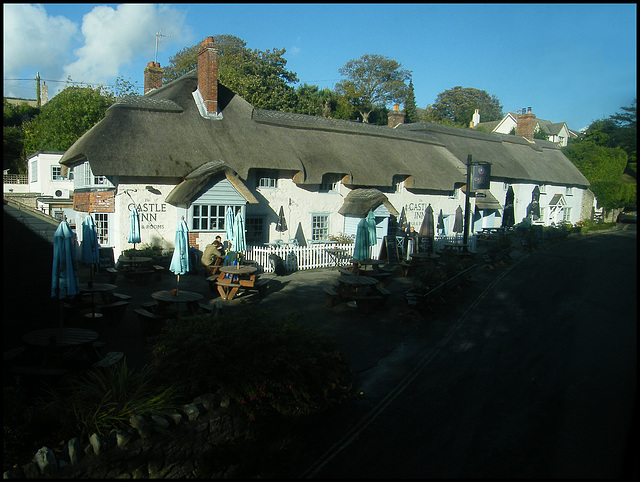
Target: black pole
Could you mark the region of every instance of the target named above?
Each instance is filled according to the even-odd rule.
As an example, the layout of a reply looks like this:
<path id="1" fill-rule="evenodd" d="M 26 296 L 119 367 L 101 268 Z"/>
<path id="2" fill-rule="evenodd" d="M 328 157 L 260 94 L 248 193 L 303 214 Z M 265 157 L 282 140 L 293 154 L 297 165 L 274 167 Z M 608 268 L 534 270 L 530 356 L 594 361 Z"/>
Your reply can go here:
<path id="1" fill-rule="evenodd" d="M 465 204 L 464 225 L 463 244 L 467 245 L 468 241 L 469 229 L 470 201 L 471 189 L 471 175 L 472 155 L 469 153 L 467 161 L 467 167 L 466 188 L 465 197 L 466 195 Z M 463 248 L 466 252 L 467 247 Z"/>

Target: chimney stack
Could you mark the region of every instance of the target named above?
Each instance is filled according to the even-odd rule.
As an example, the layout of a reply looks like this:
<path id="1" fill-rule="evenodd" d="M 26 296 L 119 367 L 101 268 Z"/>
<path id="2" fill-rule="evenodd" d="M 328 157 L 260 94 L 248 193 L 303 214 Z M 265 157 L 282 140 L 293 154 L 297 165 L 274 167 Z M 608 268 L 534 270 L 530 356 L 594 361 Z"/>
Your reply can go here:
<path id="1" fill-rule="evenodd" d="M 475 111 L 472 117 L 472 121 L 470 123 L 470 128 L 474 128 L 476 126 L 480 123 L 480 118 L 479 109 L 475 109 Z"/>
<path id="2" fill-rule="evenodd" d="M 529 107 L 527 113 L 525 108 L 522 109 L 522 114 L 518 116 L 516 130 L 516 135 L 521 136 L 531 142 L 534 142 L 534 137 L 535 127 L 537 123 L 535 114 L 531 114 L 531 107 Z"/>
<path id="3" fill-rule="evenodd" d="M 144 95 L 153 90 L 162 87 L 162 75 L 163 71 L 160 67 L 160 63 L 150 61 L 144 71 Z"/>
<path id="4" fill-rule="evenodd" d="M 218 109 L 218 58 L 217 60 L 218 49 L 213 40 L 213 37 L 207 37 L 201 44 L 201 48 L 198 54 L 198 89 L 203 99 L 207 114 L 217 115 Z"/>
<path id="5" fill-rule="evenodd" d="M 393 111 L 388 113 L 388 127 L 395 128 L 399 125 L 404 123 L 405 117 L 404 113 L 400 112 L 399 108 L 399 104 L 395 103 L 393 107 Z"/>
<path id="6" fill-rule="evenodd" d="M 43 81 L 40 93 L 40 105 L 43 106 L 48 102 L 48 88 L 45 83 L 45 81 Z"/>

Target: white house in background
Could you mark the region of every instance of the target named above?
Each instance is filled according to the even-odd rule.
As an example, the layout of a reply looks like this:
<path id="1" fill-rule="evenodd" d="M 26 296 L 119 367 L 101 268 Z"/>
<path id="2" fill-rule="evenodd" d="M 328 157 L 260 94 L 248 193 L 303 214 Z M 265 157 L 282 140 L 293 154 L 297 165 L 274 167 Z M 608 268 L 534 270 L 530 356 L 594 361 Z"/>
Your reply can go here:
<path id="1" fill-rule="evenodd" d="M 28 174 L 28 192 L 35 195 L 35 208 L 44 213 L 61 220 L 65 215 L 70 222 L 75 216 L 72 205 L 73 189 L 73 171 L 61 165 L 59 162 L 64 152 L 38 152 L 27 158 Z"/>
<path id="2" fill-rule="evenodd" d="M 553 143 L 561 147 L 567 146 L 569 137 L 578 137 L 578 133 L 569 129 L 565 122 L 554 123 L 550 121 L 537 118 L 531 112 L 531 106 L 527 110 L 523 108 L 521 114 L 517 113 L 509 112 L 502 119 L 498 121 L 480 122 L 480 114 L 477 108 L 475 112 L 470 127 L 474 129 L 481 128 L 487 132 L 496 133 L 508 134 L 515 130 L 516 134 L 518 130 L 518 119 L 524 117 L 532 116 L 535 121 L 534 133 L 542 130 L 548 137 L 548 141 Z"/>

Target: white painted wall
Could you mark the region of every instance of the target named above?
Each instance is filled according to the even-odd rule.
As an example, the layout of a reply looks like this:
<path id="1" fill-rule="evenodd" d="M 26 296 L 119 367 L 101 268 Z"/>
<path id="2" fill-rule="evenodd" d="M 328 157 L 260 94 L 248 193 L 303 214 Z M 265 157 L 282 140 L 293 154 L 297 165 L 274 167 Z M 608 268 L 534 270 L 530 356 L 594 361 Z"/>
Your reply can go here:
<path id="1" fill-rule="evenodd" d="M 38 153 L 28 159 L 29 192 L 39 193 L 44 196 L 50 196 L 54 197 L 57 191 L 63 193 L 62 198 L 70 199 L 73 189 L 73 180 L 66 179 L 52 179 L 52 166 L 60 166 L 59 161 L 62 157 L 62 153 L 58 154 L 42 153 Z"/>

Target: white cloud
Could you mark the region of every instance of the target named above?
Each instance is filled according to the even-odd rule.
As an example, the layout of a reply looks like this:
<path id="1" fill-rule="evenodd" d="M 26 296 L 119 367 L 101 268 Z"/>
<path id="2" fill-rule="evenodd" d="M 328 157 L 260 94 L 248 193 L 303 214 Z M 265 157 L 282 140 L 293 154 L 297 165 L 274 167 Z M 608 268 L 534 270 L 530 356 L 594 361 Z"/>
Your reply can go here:
<path id="1" fill-rule="evenodd" d="M 83 17 L 82 32 L 85 40 L 84 45 L 74 52 L 77 57 L 76 61 L 65 66 L 65 76 L 70 75 L 74 81 L 92 83 L 104 83 L 113 81 L 121 73 L 121 69 L 142 55 L 148 60 L 152 60 L 155 50 L 155 35 L 159 30 L 164 35 L 170 36 L 172 41 L 182 41 L 184 29 L 184 14 L 170 7 L 147 4 L 122 4 L 115 9 L 105 6 L 98 6 Z"/>
<path id="2" fill-rule="evenodd" d="M 3 39 L 4 79 L 19 78 L 26 75 L 35 76 L 37 70 L 42 74 L 46 71 L 48 77 L 59 78 L 62 74 L 62 66 L 68 56 L 73 39 L 78 33 L 78 26 L 68 19 L 61 16 L 49 17 L 43 5 L 3 4 L 4 20 Z M 9 92 L 4 95 L 14 95 Z"/>

